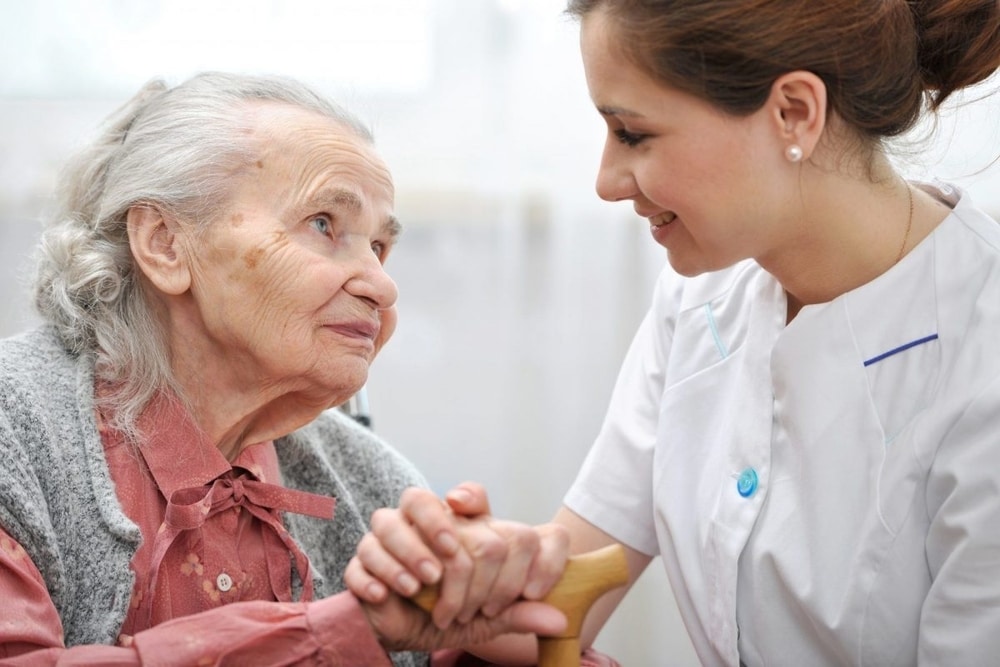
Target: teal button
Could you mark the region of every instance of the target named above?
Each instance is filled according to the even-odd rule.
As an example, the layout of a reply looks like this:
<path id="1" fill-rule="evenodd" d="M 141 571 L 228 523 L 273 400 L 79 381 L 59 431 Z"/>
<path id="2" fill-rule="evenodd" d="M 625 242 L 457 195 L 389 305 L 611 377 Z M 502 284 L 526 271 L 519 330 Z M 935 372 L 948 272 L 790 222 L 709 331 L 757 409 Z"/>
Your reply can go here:
<path id="1" fill-rule="evenodd" d="M 756 472 L 753 468 L 746 468 L 740 475 L 737 481 L 737 490 L 740 495 L 745 498 L 749 498 L 756 492 L 758 485 L 758 476 Z"/>

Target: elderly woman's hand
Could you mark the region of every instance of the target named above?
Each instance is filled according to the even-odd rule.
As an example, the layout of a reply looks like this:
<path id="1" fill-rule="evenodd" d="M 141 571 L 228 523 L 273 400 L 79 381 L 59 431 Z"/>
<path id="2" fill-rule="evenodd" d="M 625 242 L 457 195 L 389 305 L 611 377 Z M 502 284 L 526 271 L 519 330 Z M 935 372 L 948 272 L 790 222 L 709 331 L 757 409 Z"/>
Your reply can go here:
<path id="1" fill-rule="evenodd" d="M 455 620 L 465 624 L 477 614 L 490 618 L 500 614 L 517 599 L 538 600 L 544 597 L 561 576 L 568 556 L 568 535 L 562 527 L 550 524 L 535 527 L 490 518 L 487 496 L 480 485 L 465 483 L 446 495 L 447 505 L 428 490 L 413 488 L 404 492 L 398 509 L 382 509 L 373 514 L 371 532 L 363 538 L 345 574 L 345 581 L 352 592 L 364 601 L 379 603 L 386 599 L 389 589 L 403 596 L 412 596 L 425 584 L 440 583 L 440 596 L 432 614 L 437 628 L 446 628 Z"/>
<path id="2" fill-rule="evenodd" d="M 496 616 L 488 617 L 481 614 L 476 615 L 467 623 L 454 623 L 443 629 L 438 628 L 422 609 L 393 593 L 389 593 L 381 603 L 362 602 L 361 605 L 368 621 L 383 647 L 389 650 L 420 650 L 429 651 L 441 648 L 479 644 L 502 634 L 513 633 L 532 633 L 552 636 L 566 629 L 566 618 L 559 610 L 543 603 L 532 601 L 519 601 L 508 606 Z"/>

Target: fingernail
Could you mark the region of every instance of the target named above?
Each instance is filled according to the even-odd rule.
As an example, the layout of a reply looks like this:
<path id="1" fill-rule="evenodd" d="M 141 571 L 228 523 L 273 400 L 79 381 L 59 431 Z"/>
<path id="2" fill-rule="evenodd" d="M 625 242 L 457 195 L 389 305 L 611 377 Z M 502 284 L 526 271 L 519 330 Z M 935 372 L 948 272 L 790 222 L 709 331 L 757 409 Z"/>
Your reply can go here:
<path id="1" fill-rule="evenodd" d="M 538 599 L 542 596 L 541 589 L 541 584 L 532 581 L 525 586 L 522 592 L 522 596 L 527 599 L 532 600 Z"/>
<path id="2" fill-rule="evenodd" d="M 432 584 L 437 582 L 440 576 L 440 571 L 432 562 L 425 560 L 420 563 L 418 567 L 421 577 L 425 583 Z"/>
<path id="3" fill-rule="evenodd" d="M 417 592 L 420 586 L 419 582 L 413 576 L 406 572 L 402 572 L 396 579 L 398 588 L 406 595 L 411 595 Z"/>
<path id="4" fill-rule="evenodd" d="M 449 497 L 454 500 L 460 503 L 465 503 L 471 500 L 471 494 L 467 490 L 463 489 L 456 489 L 449 492 Z"/>
<path id="5" fill-rule="evenodd" d="M 369 601 L 376 602 L 381 600 L 385 594 L 384 586 L 378 583 L 373 582 L 368 584 L 365 590 Z"/>
<path id="6" fill-rule="evenodd" d="M 453 535 L 448 532 L 440 532 L 437 537 L 437 542 L 440 548 L 444 550 L 448 555 L 452 555 L 458 551 L 459 547 L 458 543 Z"/>

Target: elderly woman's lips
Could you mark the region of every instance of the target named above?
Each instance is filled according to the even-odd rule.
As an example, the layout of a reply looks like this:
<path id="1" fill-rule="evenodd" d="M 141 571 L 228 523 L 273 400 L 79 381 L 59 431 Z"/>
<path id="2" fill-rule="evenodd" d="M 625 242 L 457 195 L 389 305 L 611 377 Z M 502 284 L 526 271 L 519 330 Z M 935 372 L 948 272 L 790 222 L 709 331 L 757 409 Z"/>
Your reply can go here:
<path id="1" fill-rule="evenodd" d="M 379 325 L 374 323 L 359 321 L 348 322 L 328 324 L 324 327 L 335 332 L 348 337 L 369 340 L 374 340 L 379 332 Z"/>

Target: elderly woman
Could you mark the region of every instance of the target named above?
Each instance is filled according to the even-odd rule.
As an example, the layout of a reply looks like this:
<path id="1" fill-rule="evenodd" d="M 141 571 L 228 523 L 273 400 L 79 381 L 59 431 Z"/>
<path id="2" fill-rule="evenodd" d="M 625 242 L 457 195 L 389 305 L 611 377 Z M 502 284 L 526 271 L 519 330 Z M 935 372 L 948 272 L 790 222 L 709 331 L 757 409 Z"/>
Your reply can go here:
<path id="1" fill-rule="evenodd" d="M 362 124 L 302 86 L 289 80 L 204 73 L 172 89 L 152 82 L 121 110 L 65 174 L 60 208 L 41 242 L 35 297 L 46 326 L 0 343 L 0 596 L 0 655 L 11 664 L 326 664 L 388 664 L 387 648 L 424 650 L 486 638 L 510 630 L 545 632 L 562 627 L 562 615 L 539 603 L 517 602 L 498 614 L 440 632 L 427 615 L 401 600 L 372 607 L 343 592 L 342 573 L 375 508 L 395 505 L 405 487 L 424 484 L 421 477 L 399 454 L 331 406 L 343 403 L 365 383 L 370 363 L 394 330 L 397 289 L 383 267 L 400 227 L 393 214 L 393 182 Z M 474 563 L 456 543 L 463 535 L 442 532 L 457 561 L 485 581 L 503 581 L 508 602 L 523 591 L 511 581 L 545 592 L 561 570 L 566 550 L 523 527 L 496 524 L 491 556 Z M 393 654 L 396 664 L 425 663 L 422 652 Z M 447 625 L 464 610 L 435 611 L 438 626 Z"/>

